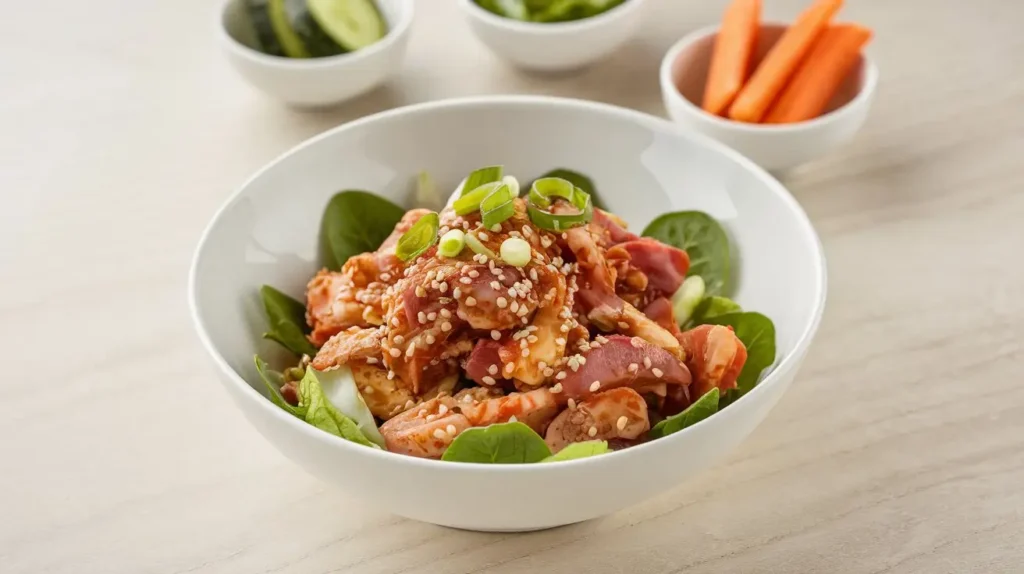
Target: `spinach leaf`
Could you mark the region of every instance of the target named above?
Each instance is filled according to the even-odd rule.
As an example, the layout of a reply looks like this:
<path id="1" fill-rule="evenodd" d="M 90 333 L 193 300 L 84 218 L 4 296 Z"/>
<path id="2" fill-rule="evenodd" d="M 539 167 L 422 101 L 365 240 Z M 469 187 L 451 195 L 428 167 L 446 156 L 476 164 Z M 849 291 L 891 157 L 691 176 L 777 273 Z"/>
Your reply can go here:
<path id="1" fill-rule="evenodd" d="M 718 412 L 720 393 L 717 387 L 710 390 L 684 410 L 657 423 L 648 433 L 651 438 L 660 438 L 680 431 Z"/>
<path id="2" fill-rule="evenodd" d="M 297 355 L 304 355 L 314 356 L 317 350 L 305 336 L 309 331 L 305 319 L 306 309 L 302 303 L 265 284 L 260 290 L 263 305 L 269 324 L 269 331 L 263 334 L 264 338 L 274 340 Z"/>
<path id="3" fill-rule="evenodd" d="M 688 329 L 701 324 L 705 324 L 708 318 L 728 313 L 741 311 L 741 306 L 734 301 L 726 297 L 718 296 L 705 297 L 699 304 L 698 304 L 685 328 Z"/>
<path id="4" fill-rule="evenodd" d="M 702 324 L 710 324 L 731 326 L 739 339 L 743 342 L 747 350 L 747 359 L 737 381 L 737 388 L 729 391 L 724 399 L 726 404 L 730 403 L 752 389 L 758 382 L 762 371 L 774 363 L 776 355 L 776 337 L 774 323 L 767 317 L 757 312 L 732 312 L 706 318 Z"/>
<path id="5" fill-rule="evenodd" d="M 328 403 L 332 405 L 343 414 L 355 422 L 362 434 L 371 441 L 380 446 L 385 446 L 385 441 L 378 429 L 373 416 L 358 389 L 351 370 L 346 365 L 329 371 L 318 371 L 316 374 Z M 311 370 L 312 366 L 306 369 Z"/>
<path id="6" fill-rule="evenodd" d="M 283 375 L 279 372 L 269 369 L 268 364 L 257 355 L 254 357 L 257 370 L 260 376 L 267 388 L 272 402 L 279 407 L 293 415 L 298 417 L 304 419 L 307 410 L 302 406 L 294 406 L 288 403 L 283 397 L 280 392 L 280 388 L 284 383 Z"/>
<path id="7" fill-rule="evenodd" d="M 568 181 L 578 188 L 590 195 L 593 207 L 601 209 L 606 209 L 604 204 L 600 199 L 593 181 L 588 177 L 580 173 L 563 168 L 559 168 L 544 174 L 539 179 L 551 177 L 564 179 Z"/>
<path id="8" fill-rule="evenodd" d="M 570 444 L 555 454 L 540 461 L 544 463 L 571 460 L 590 457 L 611 452 L 607 442 L 602 440 L 594 440 L 575 443 Z"/>
<path id="9" fill-rule="evenodd" d="M 305 375 L 299 384 L 300 403 L 306 410 L 304 419 L 308 423 L 324 431 L 355 443 L 374 448 L 381 448 L 366 437 L 355 422 L 335 408 L 326 397 L 317 377 L 315 369 L 307 368 Z"/>
<path id="10" fill-rule="evenodd" d="M 706 213 L 695 211 L 682 211 L 662 215 L 654 220 L 643 230 L 642 235 L 687 251 L 690 259 L 689 274 L 701 276 L 705 282 L 707 295 L 719 295 L 723 293 L 729 280 L 730 258 L 728 237 L 721 225 Z"/>
<path id="11" fill-rule="evenodd" d="M 442 456 L 443 461 L 465 462 L 494 464 L 514 464 L 535 463 L 543 460 L 552 454 L 543 439 L 528 426 L 520 422 L 511 422 L 467 429 L 458 435 Z"/>
<path id="12" fill-rule="evenodd" d="M 337 271 L 351 256 L 377 249 L 391 233 L 404 214 L 404 209 L 381 197 L 365 191 L 350 190 L 341 192 L 332 197 L 324 212 L 321 224 L 321 258 L 325 267 Z"/>

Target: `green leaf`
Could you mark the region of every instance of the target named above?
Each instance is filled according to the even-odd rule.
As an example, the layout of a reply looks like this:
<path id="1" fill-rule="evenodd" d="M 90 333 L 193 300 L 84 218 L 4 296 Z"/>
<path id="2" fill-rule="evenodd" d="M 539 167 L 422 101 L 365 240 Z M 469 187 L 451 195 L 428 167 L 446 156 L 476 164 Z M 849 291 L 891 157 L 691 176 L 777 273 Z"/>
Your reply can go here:
<path id="1" fill-rule="evenodd" d="M 602 440 L 594 440 L 575 443 L 570 444 L 557 453 L 542 460 L 543 463 L 571 460 L 590 457 L 611 452 L 607 442 Z"/>
<path id="2" fill-rule="evenodd" d="M 776 355 L 776 336 L 774 324 L 768 317 L 756 312 L 733 312 L 706 318 L 701 324 L 729 325 L 747 349 L 747 359 L 737 381 L 737 388 L 729 391 L 724 399 L 726 404 L 730 403 L 751 390 L 758 382 L 763 371 L 774 363 Z"/>
<path id="3" fill-rule="evenodd" d="M 708 318 L 733 312 L 737 312 L 742 310 L 740 305 L 734 301 L 726 297 L 720 296 L 706 297 L 698 304 L 685 328 L 688 329 L 701 324 L 705 324 Z"/>
<path id="4" fill-rule="evenodd" d="M 660 438 L 680 431 L 718 412 L 720 393 L 717 387 L 710 390 L 684 410 L 657 423 L 649 432 L 650 438 Z"/>
<path id="5" fill-rule="evenodd" d="M 477 4 L 486 10 L 503 17 L 524 21 L 529 20 L 529 15 L 524 0 L 476 0 Z"/>
<path id="6" fill-rule="evenodd" d="M 537 179 L 550 178 L 559 178 L 564 179 L 570 182 L 576 187 L 589 194 L 590 194 L 593 207 L 606 210 L 605 204 L 601 200 L 597 192 L 596 187 L 593 182 L 589 177 L 577 172 L 562 168 L 550 171 Z"/>
<path id="7" fill-rule="evenodd" d="M 336 271 L 340 270 L 343 264 L 354 255 L 377 250 L 404 215 L 405 210 L 389 201 L 376 195 L 365 191 L 350 190 L 338 193 L 330 200 L 324 212 L 321 224 L 321 257 L 326 268 Z"/>
<path id="8" fill-rule="evenodd" d="M 642 232 L 643 236 L 650 237 L 684 250 L 688 253 L 690 260 L 689 274 L 701 276 L 705 282 L 707 295 L 721 295 L 728 284 L 730 267 L 729 241 L 725 232 L 718 222 L 705 213 L 696 211 L 682 211 L 662 215 L 650 223 Z"/>
<path id="9" fill-rule="evenodd" d="M 543 439 L 528 426 L 520 422 L 493 424 L 486 427 L 477 427 L 468 429 L 459 434 L 444 453 L 442 460 L 448 461 L 493 464 L 519 464 L 540 462 L 552 454 Z"/>
<path id="10" fill-rule="evenodd" d="M 335 408 L 326 397 L 317 377 L 315 369 L 307 368 L 306 373 L 299 385 L 300 404 L 306 408 L 305 421 L 310 424 L 324 431 L 355 443 L 374 448 L 381 448 L 366 437 L 355 422 Z"/>
<path id="11" fill-rule="evenodd" d="M 261 297 L 269 325 L 269 331 L 263 334 L 264 338 L 274 340 L 295 354 L 300 356 L 305 355 L 314 356 L 317 351 L 316 347 L 305 337 L 309 330 L 306 324 L 306 309 L 302 303 L 265 284 L 260 290 Z"/>
<path id="12" fill-rule="evenodd" d="M 359 391 L 351 369 L 346 366 L 341 367 L 327 371 L 317 371 L 317 377 L 329 404 L 333 405 L 336 409 L 356 423 L 362 434 L 371 441 L 382 447 L 385 446 L 385 441 L 378 428 L 372 414 Z"/>
<path id="13" fill-rule="evenodd" d="M 300 406 L 294 406 L 288 403 L 279 392 L 284 383 L 283 375 L 279 372 L 269 369 L 268 364 L 257 355 L 254 357 L 257 370 L 261 378 L 265 384 L 272 402 L 282 409 L 297 417 L 304 418 L 306 409 Z"/>

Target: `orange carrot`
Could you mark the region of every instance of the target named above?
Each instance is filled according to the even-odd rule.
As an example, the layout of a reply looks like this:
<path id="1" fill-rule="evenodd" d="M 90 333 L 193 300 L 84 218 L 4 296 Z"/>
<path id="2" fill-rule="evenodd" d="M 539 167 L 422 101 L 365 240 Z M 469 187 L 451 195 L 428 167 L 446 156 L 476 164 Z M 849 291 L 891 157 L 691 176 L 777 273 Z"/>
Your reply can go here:
<path id="1" fill-rule="evenodd" d="M 748 76 L 751 57 L 756 43 L 757 34 L 760 24 L 761 0 L 734 0 L 727 9 L 715 41 L 702 106 L 704 110 L 712 114 L 723 115 L 741 89 Z"/>
<path id="2" fill-rule="evenodd" d="M 815 43 L 805 59 L 764 119 L 764 123 L 788 123 L 808 120 L 820 115 L 845 78 L 859 61 L 861 48 L 873 37 L 870 29 L 854 24 L 840 24 L 828 28 Z"/>
<path id="3" fill-rule="evenodd" d="M 815 0 L 782 35 L 763 60 L 731 106 L 728 113 L 729 117 L 735 120 L 754 123 L 759 122 L 808 52 L 813 43 L 826 27 L 829 21 L 842 6 L 843 0 Z"/>

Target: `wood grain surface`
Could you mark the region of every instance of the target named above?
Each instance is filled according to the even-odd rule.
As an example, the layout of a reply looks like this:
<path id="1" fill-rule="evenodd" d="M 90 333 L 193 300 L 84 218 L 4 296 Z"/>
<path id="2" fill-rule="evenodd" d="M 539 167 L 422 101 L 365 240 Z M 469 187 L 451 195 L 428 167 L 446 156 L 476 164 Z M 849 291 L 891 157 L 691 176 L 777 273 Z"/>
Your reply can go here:
<path id="1" fill-rule="evenodd" d="M 723 1 L 653 0 L 643 33 L 613 58 L 570 76 L 526 76 L 504 65 L 471 36 L 453 0 L 421 0 L 405 69 L 389 85 L 335 110 L 304 114 L 280 106 L 245 86 L 219 57 L 212 32 L 215 8 L 208 0 L 165 2 L 36 0 L 8 5 L 0 47 L 0 339 L 5 375 L 0 378 L 0 572 L 8 573 L 563 573 L 1004 573 L 1024 571 L 1024 38 L 1024 3 L 1007 0 L 851 0 L 843 15 L 877 30 L 871 50 L 881 69 L 880 90 L 871 117 L 853 144 L 783 178 L 818 227 L 829 259 L 829 306 L 820 334 L 795 385 L 755 434 L 718 466 L 657 499 L 600 520 L 527 535 L 469 533 L 403 520 L 362 504 L 358 495 L 327 488 L 284 459 L 254 432 L 221 390 L 188 320 L 185 292 L 186 270 L 201 231 L 217 207 L 249 174 L 299 141 L 353 118 L 407 103 L 489 93 L 536 93 L 588 98 L 663 115 L 657 83 L 659 57 L 678 36 L 718 19 Z M 806 0 L 764 0 L 768 18 L 793 18 Z"/>

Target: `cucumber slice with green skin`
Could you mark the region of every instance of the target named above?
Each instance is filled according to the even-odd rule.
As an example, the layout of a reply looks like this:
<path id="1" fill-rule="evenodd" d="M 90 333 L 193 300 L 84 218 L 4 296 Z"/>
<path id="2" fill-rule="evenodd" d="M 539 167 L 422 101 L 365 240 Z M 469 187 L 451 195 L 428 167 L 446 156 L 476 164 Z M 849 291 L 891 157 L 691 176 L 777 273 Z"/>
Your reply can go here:
<path id="1" fill-rule="evenodd" d="M 309 58 L 311 55 L 304 43 L 293 28 L 286 10 L 285 0 L 268 0 L 267 11 L 274 33 L 286 56 L 294 58 Z"/>
<path id="2" fill-rule="evenodd" d="M 311 57 L 326 57 L 341 54 L 347 51 L 330 37 L 319 24 L 310 8 L 310 4 L 305 0 L 284 0 L 285 12 L 292 28 L 305 46 Z"/>
<path id="3" fill-rule="evenodd" d="M 309 11 L 322 30 L 339 45 L 347 51 L 355 51 L 366 47 L 382 39 L 387 32 L 387 27 L 373 0 L 306 0 Z"/>
<path id="4" fill-rule="evenodd" d="M 247 0 L 245 3 L 246 13 L 254 33 L 254 39 L 257 49 L 266 54 L 282 57 L 286 56 L 283 48 L 276 35 L 269 13 L 267 0 Z"/>

